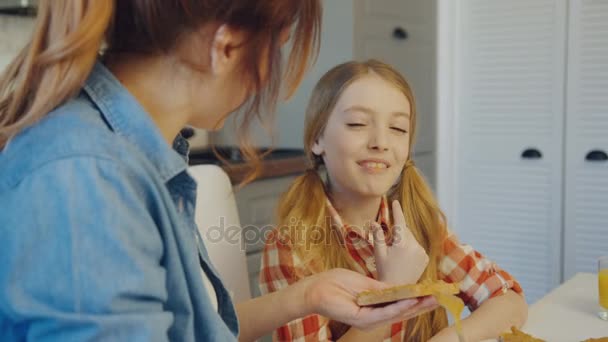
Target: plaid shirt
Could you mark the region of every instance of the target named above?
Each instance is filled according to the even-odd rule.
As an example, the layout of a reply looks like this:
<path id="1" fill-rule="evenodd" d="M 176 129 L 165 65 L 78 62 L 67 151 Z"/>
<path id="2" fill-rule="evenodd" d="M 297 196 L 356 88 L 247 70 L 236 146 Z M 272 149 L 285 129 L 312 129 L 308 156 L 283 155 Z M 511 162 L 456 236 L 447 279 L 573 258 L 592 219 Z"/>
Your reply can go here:
<path id="1" fill-rule="evenodd" d="M 454 235 L 450 235 L 445 241 L 443 247 L 443 256 L 439 265 L 440 279 L 450 283 L 460 282 L 460 291 L 458 295 L 473 312 L 486 300 L 504 293 L 511 289 L 518 293 L 523 293 L 519 283 L 509 274 L 501 269 L 494 263 L 467 245 L 462 245 Z M 276 237 L 278 232 L 275 228 L 269 236 L 263 253 L 260 276 L 260 289 L 263 294 L 274 292 L 296 282 L 309 272 L 289 244 Z M 332 337 L 332 331 L 344 330 L 341 324 L 319 315 L 314 314 L 293 321 L 275 331 L 272 339 L 276 341 L 326 341 L 335 339 L 340 336 Z M 366 238 L 347 225 L 343 225 L 346 248 L 355 262 L 358 271 L 377 280 L 372 234 Z M 406 321 L 393 324 L 385 335 L 384 341 L 403 341 L 406 330 Z M 382 199 L 376 221 L 384 227 L 390 225 L 388 206 L 385 198 Z M 328 208 L 335 221 L 343 222 L 329 201 Z"/>

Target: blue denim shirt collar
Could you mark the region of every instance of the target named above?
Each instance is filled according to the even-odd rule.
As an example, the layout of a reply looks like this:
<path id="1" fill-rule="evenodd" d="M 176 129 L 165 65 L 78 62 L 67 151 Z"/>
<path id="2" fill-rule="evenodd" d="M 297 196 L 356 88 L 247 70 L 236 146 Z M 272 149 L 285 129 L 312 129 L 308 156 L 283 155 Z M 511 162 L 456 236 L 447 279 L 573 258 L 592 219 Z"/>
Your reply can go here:
<path id="1" fill-rule="evenodd" d="M 187 169 L 188 142 L 180 135 L 176 136 L 173 146 L 169 146 L 164 139 L 159 129 L 154 123 L 149 115 L 131 94 L 104 65 L 97 61 L 83 89 L 98 107 L 104 119 L 115 133 L 123 136 L 141 150 L 144 155 L 148 156 L 151 162 L 158 171 L 165 183 L 183 171 Z"/>

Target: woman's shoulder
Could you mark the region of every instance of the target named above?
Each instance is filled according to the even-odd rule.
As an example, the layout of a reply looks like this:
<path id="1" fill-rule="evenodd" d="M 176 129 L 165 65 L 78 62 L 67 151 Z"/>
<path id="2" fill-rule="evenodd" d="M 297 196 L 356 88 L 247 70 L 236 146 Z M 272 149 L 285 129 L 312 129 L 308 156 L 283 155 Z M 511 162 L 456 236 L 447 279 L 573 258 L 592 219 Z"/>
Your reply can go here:
<path id="1" fill-rule="evenodd" d="M 45 166 L 50 164 L 72 160 L 94 160 L 106 163 L 125 163 L 132 159 L 132 153 L 128 153 L 129 146 L 114 134 L 108 127 L 97 109 L 87 101 L 80 98 L 76 98 L 59 107 L 36 123 L 22 131 L 10 140 L 0 153 L 0 188 L 13 186 Z"/>

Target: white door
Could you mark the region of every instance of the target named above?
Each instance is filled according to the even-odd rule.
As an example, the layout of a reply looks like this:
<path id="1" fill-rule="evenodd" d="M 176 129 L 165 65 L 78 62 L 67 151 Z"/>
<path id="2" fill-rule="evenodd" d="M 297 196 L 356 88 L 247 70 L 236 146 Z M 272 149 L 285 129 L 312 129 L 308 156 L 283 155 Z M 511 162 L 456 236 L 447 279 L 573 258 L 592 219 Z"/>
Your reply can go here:
<path id="1" fill-rule="evenodd" d="M 416 140 L 413 156 L 417 163 L 417 167 L 423 172 L 430 184 L 434 186 L 435 173 L 436 101 L 436 0 L 355 0 L 354 13 L 354 55 L 356 59 L 361 60 L 373 58 L 389 63 L 402 73 L 413 88 L 416 101 L 418 114 Z"/>
<path id="2" fill-rule="evenodd" d="M 608 255 L 608 93 L 608 0 L 578 0 L 570 1 L 567 112 L 565 219 L 565 279 L 569 278 L 577 272 L 597 272 L 597 258 L 601 255 Z"/>
<path id="3" fill-rule="evenodd" d="M 494 260 L 519 280 L 530 303 L 534 302 L 559 283 L 561 276 L 561 248 L 563 132 L 563 105 L 565 66 L 565 30 L 566 0 L 458 0 L 456 26 L 455 115 L 456 136 L 455 157 L 454 230 L 463 241 Z"/>

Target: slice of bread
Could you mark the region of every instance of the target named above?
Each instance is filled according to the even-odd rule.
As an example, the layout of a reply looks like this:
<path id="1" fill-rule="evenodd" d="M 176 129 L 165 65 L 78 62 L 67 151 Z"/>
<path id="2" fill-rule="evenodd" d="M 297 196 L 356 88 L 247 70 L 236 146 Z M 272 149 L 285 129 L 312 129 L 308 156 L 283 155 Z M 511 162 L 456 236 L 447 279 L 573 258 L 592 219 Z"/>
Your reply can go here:
<path id="1" fill-rule="evenodd" d="M 511 332 L 504 333 L 499 336 L 498 341 L 501 342 L 545 342 L 543 339 L 539 339 L 520 330 L 513 326 L 511 328 Z"/>
<path id="2" fill-rule="evenodd" d="M 459 293 L 459 284 L 446 283 L 446 282 L 440 280 L 436 282 L 424 282 L 416 284 L 400 285 L 381 290 L 376 290 L 364 291 L 360 293 L 357 298 L 357 304 L 360 306 L 367 306 L 393 302 L 400 300 L 431 295 L 435 293 L 440 293 L 453 295 Z"/>

